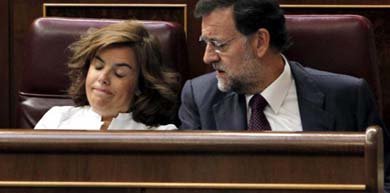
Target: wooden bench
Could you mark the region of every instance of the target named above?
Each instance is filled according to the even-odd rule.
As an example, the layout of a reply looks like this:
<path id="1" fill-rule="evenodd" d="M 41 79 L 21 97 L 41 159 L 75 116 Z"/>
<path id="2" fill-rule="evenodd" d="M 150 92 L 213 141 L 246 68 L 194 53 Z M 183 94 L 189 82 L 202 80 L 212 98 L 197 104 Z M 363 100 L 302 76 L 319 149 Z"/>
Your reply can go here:
<path id="1" fill-rule="evenodd" d="M 327 192 L 338 193 L 383 193 L 383 153 L 381 128 L 369 127 L 365 133 L 355 132 L 324 132 L 320 133 L 284 132 L 229 132 L 179 131 L 175 132 L 157 131 L 111 132 L 65 131 L 0 130 L 0 192 L 14 193 L 83 192 L 106 193 L 110 192 L 177 193 L 192 193 L 199 192 L 206 193 L 235 192 L 246 193 L 294 193 L 298 192 L 321 193 Z"/>

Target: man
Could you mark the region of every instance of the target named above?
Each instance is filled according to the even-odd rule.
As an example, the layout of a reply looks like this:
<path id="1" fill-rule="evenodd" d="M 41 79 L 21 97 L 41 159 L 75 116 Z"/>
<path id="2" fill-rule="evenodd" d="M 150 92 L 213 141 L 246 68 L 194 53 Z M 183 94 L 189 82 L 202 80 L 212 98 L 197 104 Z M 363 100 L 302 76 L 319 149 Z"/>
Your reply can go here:
<path id="1" fill-rule="evenodd" d="M 179 117 L 182 123 L 181 129 L 234 130 L 241 130 L 263 128 L 274 131 L 341 131 L 354 130 L 363 131 L 370 125 L 379 125 L 385 128 L 375 108 L 375 101 L 373 96 L 364 80 L 349 76 L 320 71 L 304 67 L 297 62 L 289 61 L 281 54 L 289 45 L 284 16 L 277 2 L 273 0 L 199 0 L 196 6 L 195 15 L 202 18 L 202 28 L 200 40 L 206 44 L 203 60 L 214 68 L 215 72 L 200 76 L 185 83 L 182 93 L 182 104 L 179 111 Z M 254 101 L 260 100 L 265 101 L 266 107 L 261 113 L 265 120 L 257 122 L 258 114 L 256 108 L 251 106 L 251 99 L 255 97 Z M 388 131 L 384 130 L 384 134 L 388 139 Z M 385 146 L 389 145 L 385 139 Z"/>

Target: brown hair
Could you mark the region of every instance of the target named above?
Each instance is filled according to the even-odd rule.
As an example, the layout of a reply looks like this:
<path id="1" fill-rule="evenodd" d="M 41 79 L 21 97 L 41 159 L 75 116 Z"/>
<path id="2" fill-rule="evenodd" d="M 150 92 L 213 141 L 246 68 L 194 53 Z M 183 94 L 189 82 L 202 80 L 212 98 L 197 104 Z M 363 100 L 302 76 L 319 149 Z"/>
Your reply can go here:
<path id="1" fill-rule="evenodd" d="M 133 97 L 132 104 L 129 111 L 133 113 L 133 117 L 135 121 L 143 123 L 147 125 L 154 126 L 175 122 L 178 103 L 179 82 L 179 78 L 178 74 L 173 72 L 163 65 L 160 48 L 158 40 L 147 31 L 141 23 L 133 20 L 129 20 L 109 25 L 99 29 L 89 29 L 86 34 L 82 35 L 79 41 L 73 43 L 69 48 L 73 54 L 68 63 L 71 85 L 68 92 L 77 106 L 89 105 L 86 95 L 85 86 L 86 78 L 90 63 L 97 52 L 104 48 L 117 45 L 130 47 L 134 50 L 140 70 L 138 85 L 139 90 Z"/>

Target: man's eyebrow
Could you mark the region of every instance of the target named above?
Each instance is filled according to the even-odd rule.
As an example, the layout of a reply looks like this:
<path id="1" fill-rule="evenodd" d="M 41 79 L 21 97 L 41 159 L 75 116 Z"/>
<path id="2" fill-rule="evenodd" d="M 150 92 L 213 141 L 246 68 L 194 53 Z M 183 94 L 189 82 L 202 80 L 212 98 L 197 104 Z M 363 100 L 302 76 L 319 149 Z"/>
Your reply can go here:
<path id="1" fill-rule="evenodd" d="M 207 41 L 218 41 L 218 39 L 214 37 L 200 36 L 200 39 Z"/>

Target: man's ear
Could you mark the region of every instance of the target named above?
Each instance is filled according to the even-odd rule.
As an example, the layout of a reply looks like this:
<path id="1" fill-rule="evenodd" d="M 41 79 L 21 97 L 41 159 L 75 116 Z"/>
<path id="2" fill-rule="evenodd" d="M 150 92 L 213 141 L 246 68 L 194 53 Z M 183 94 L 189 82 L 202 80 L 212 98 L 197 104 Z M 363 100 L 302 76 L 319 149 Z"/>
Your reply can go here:
<path id="1" fill-rule="evenodd" d="M 259 28 L 255 33 L 253 39 L 254 37 L 253 44 L 254 51 L 256 55 L 256 56 L 260 58 L 264 56 L 264 54 L 268 51 L 270 44 L 270 35 L 268 30 L 264 28 Z"/>

